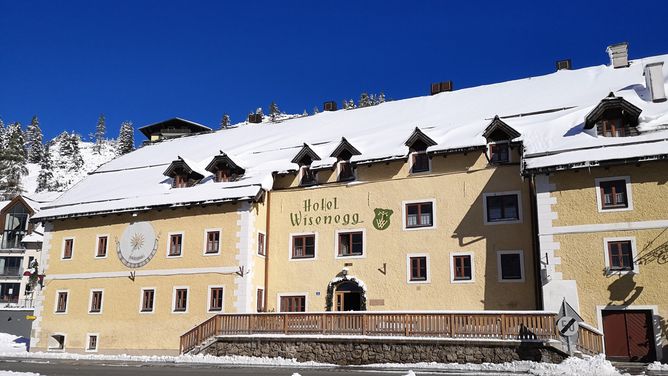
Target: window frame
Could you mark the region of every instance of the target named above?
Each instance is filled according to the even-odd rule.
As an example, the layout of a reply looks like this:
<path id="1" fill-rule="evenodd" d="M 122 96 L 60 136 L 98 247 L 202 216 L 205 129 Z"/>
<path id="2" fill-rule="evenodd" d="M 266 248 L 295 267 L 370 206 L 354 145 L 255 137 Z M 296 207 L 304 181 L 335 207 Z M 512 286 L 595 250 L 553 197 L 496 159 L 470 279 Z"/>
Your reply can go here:
<path id="1" fill-rule="evenodd" d="M 70 290 L 68 289 L 64 289 L 66 290 L 56 290 L 55 296 L 54 309 L 54 314 L 62 315 L 68 313 L 69 305 Z M 65 309 L 61 311 L 59 309 L 59 302 L 60 294 L 62 293 L 66 294 L 65 303 Z"/>
<path id="2" fill-rule="evenodd" d="M 412 175 L 427 174 L 432 172 L 432 160 L 429 156 L 428 152 L 425 150 L 421 150 L 423 151 L 413 151 L 409 153 L 409 175 Z M 423 154 L 426 156 L 428 164 L 428 169 L 423 171 L 418 171 L 414 172 L 413 169 L 414 164 L 415 166 L 415 160 L 417 155 L 420 155 Z"/>
<path id="3" fill-rule="evenodd" d="M 303 165 L 299 167 L 298 176 L 298 186 L 301 187 L 306 187 L 311 186 L 318 185 L 318 171 L 313 170 L 310 165 Z M 305 183 L 303 181 L 304 176 L 307 173 L 311 173 L 313 180 Z"/>
<path id="4" fill-rule="evenodd" d="M 304 298 L 304 311 L 302 312 L 308 312 L 308 305 L 309 301 L 308 297 L 308 293 L 304 292 L 295 292 L 293 293 L 281 293 L 277 294 L 277 312 L 282 313 L 301 312 L 303 311 L 282 311 L 281 306 L 281 304 L 282 298 L 287 297 L 296 297 L 303 296 Z"/>
<path id="5" fill-rule="evenodd" d="M 495 192 L 483 193 L 483 216 L 484 224 L 487 225 L 515 224 L 523 223 L 523 212 L 522 208 L 523 204 L 522 198 L 521 191 L 505 191 L 503 192 Z M 512 195 L 516 195 L 517 199 L 517 210 L 518 218 L 505 220 L 506 219 L 489 221 L 488 218 L 488 197 L 509 196 Z"/>
<path id="6" fill-rule="evenodd" d="M 335 259 L 357 259 L 366 258 L 367 253 L 366 228 L 357 228 L 355 229 L 346 229 L 336 230 L 335 233 L 334 255 Z M 362 255 L 339 255 L 339 247 L 340 245 L 339 238 L 341 234 L 351 234 L 354 233 L 361 233 L 362 237 Z"/>
<path id="7" fill-rule="evenodd" d="M 526 278 L 526 272 L 524 262 L 524 255 L 523 250 L 499 250 L 496 252 L 497 256 L 497 281 L 501 283 L 521 283 L 525 282 Z M 502 256 L 507 254 L 519 254 L 521 278 L 517 279 L 504 279 L 502 271 Z"/>
<path id="8" fill-rule="evenodd" d="M 75 244 L 76 240 L 75 237 L 64 237 L 62 240 L 61 261 L 68 261 L 73 259 L 74 252 L 75 248 Z M 69 257 L 65 257 L 66 253 L 66 251 L 67 241 L 71 241 L 71 248 Z"/>
<path id="9" fill-rule="evenodd" d="M 167 236 L 167 240 L 166 255 L 167 258 L 178 258 L 183 257 L 185 245 L 185 235 L 183 231 L 179 232 L 169 232 Z M 172 236 L 176 236 L 174 235 L 180 235 L 181 237 L 181 246 L 180 253 L 177 255 L 170 255 L 171 242 Z"/>
<path id="10" fill-rule="evenodd" d="M 85 347 L 84 348 L 85 352 L 90 353 L 94 353 L 98 352 L 99 346 L 99 341 L 100 337 L 99 333 L 86 333 Z M 91 336 L 96 338 L 95 343 L 95 348 L 91 349 L 89 345 L 90 345 L 90 340 Z"/>
<path id="11" fill-rule="evenodd" d="M 221 228 L 209 228 L 204 230 L 203 252 L 203 256 L 216 256 L 221 254 L 222 246 L 222 241 L 223 237 Z M 218 248 L 216 252 L 207 252 L 208 248 L 208 234 L 211 232 L 218 232 L 219 239 L 218 240 Z M 183 254 L 183 237 L 182 239 L 181 252 Z M 171 243 L 171 235 L 170 237 L 170 245 Z M 171 257 L 176 257 L 175 255 Z"/>
<path id="12" fill-rule="evenodd" d="M 293 261 L 303 261 L 316 260 L 318 255 L 318 232 L 305 232 L 303 233 L 289 233 L 288 250 L 288 260 Z M 293 257 L 293 252 L 294 246 L 293 239 L 296 237 L 304 237 L 306 236 L 314 236 L 314 253 L 313 257 Z"/>
<path id="13" fill-rule="evenodd" d="M 151 314 L 155 313 L 156 308 L 156 304 L 157 290 L 155 287 L 143 287 L 140 289 L 139 304 L 139 313 L 142 314 Z M 145 291 L 149 291 L 152 290 L 153 292 L 153 303 L 150 311 L 146 310 L 143 310 L 144 306 L 144 297 Z"/>
<path id="14" fill-rule="evenodd" d="M 429 254 L 425 253 L 410 253 L 406 255 L 406 280 L 408 284 L 427 284 L 431 283 L 431 279 L 430 260 Z M 412 280 L 412 270 L 411 259 L 419 257 L 424 257 L 426 265 L 425 266 L 426 278 L 423 280 Z"/>
<path id="15" fill-rule="evenodd" d="M 104 289 L 102 288 L 92 288 L 94 289 L 90 289 L 88 305 L 88 314 L 94 315 L 98 315 L 103 313 L 104 301 Z M 99 292 L 100 294 L 100 300 L 99 304 L 100 306 L 99 310 L 94 311 L 93 308 L 93 298 L 95 293 L 96 293 Z"/>
<path id="16" fill-rule="evenodd" d="M 475 270 L 475 258 L 473 252 L 451 252 L 450 255 L 450 283 L 456 284 L 475 283 L 475 279 L 476 275 Z M 456 265 L 455 264 L 455 257 L 462 257 L 466 256 L 470 257 L 471 271 L 471 279 L 456 279 L 455 272 Z"/>
<path id="17" fill-rule="evenodd" d="M 267 245 L 266 237 L 266 233 L 263 231 L 257 231 L 257 250 L 256 255 L 265 258 L 266 256 L 266 243 Z M 260 242 L 260 236 L 262 236 L 262 242 Z M 262 253 L 260 252 L 260 248 L 262 248 Z"/>
<path id="18" fill-rule="evenodd" d="M 604 263 L 607 276 L 608 275 L 622 275 L 630 273 L 637 274 L 640 272 L 639 268 L 639 264 L 633 261 L 637 259 L 637 252 L 636 237 L 607 237 L 603 239 L 604 257 Z M 610 262 L 609 243 L 618 242 L 626 242 L 626 241 L 630 242 L 631 248 L 632 264 L 632 268 L 629 270 L 612 270 Z"/>
<path id="19" fill-rule="evenodd" d="M 187 314 L 189 310 L 191 296 L 190 295 L 190 290 L 189 286 L 174 286 L 173 291 L 171 311 L 172 314 Z M 185 309 L 183 310 L 176 310 L 177 292 L 179 290 L 186 290 Z"/>
<path id="20" fill-rule="evenodd" d="M 225 287 L 222 285 L 208 285 L 207 288 L 206 312 L 211 313 L 221 313 L 225 312 Z M 212 301 L 213 294 L 213 289 L 221 289 L 221 305 L 220 309 L 212 309 L 211 305 Z"/>
<path id="21" fill-rule="evenodd" d="M 108 257 L 109 251 L 109 241 L 110 237 L 109 234 L 100 234 L 96 236 L 95 249 L 94 254 L 94 258 L 97 259 L 105 259 Z M 102 238 L 106 238 L 105 251 L 104 255 L 102 256 L 99 255 L 99 251 L 100 239 Z"/>
<path id="22" fill-rule="evenodd" d="M 347 160 L 340 160 L 336 162 L 336 181 L 339 182 L 345 183 L 346 182 L 356 181 L 357 179 L 357 172 L 350 160 L 349 159 Z M 346 164 L 351 167 L 350 168 L 351 172 L 351 176 L 347 179 L 343 179 L 341 178 L 341 174 L 343 170 L 342 165 Z"/>
<path id="23" fill-rule="evenodd" d="M 623 211 L 629 211 L 633 210 L 632 185 L 631 186 L 630 176 L 615 176 L 617 177 L 612 177 L 596 178 L 595 181 L 597 208 L 599 213 L 603 213 Z M 617 207 L 603 208 L 603 199 L 601 189 L 601 183 L 604 183 L 614 181 L 621 181 L 625 181 L 626 196 L 627 202 L 627 207 Z"/>
<path id="24" fill-rule="evenodd" d="M 435 198 L 426 198 L 428 199 L 408 200 L 402 201 L 402 229 L 406 231 L 415 231 L 437 229 L 437 207 Z M 408 227 L 407 222 L 408 222 L 407 217 L 408 213 L 407 206 L 417 204 L 426 204 L 431 202 L 432 208 L 432 226 L 418 226 Z"/>
<path id="25" fill-rule="evenodd" d="M 497 141 L 493 142 L 489 142 L 488 145 L 487 156 L 490 164 L 499 165 L 507 164 L 512 163 L 512 152 L 511 154 L 512 149 L 509 141 Z M 494 154 L 492 149 L 500 146 L 505 146 L 507 149 L 507 160 L 503 161 L 493 161 L 493 156 Z"/>

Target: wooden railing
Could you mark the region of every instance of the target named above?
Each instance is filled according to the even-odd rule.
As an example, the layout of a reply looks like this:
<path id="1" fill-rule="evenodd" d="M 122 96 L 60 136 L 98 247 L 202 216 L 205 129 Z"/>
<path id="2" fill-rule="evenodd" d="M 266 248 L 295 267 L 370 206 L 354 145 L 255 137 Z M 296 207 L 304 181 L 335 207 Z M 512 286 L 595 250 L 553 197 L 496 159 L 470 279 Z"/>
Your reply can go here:
<path id="1" fill-rule="evenodd" d="M 297 335 L 354 335 L 377 336 L 433 337 L 450 338 L 536 340 L 560 340 L 555 324 L 556 314 L 541 312 L 521 312 L 517 313 L 509 312 L 441 313 L 377 313 L 373 312 L 343 313 L 334 312 L 318 313 L 272 313 L 250 314 L 223 314 L 212 317 L 181 336 L 180 348 L 182 353 L 188 352 L 212 337 L 219 335 L 276 334 Z M 601 335 L 586 328 L 581 330 L 579 346 L 588 353 L 601 352 Z"/>
<path id="2" fill-rule="evenodd" d="M 594 355 L 598 354 L 603 353 L 603 338 L 602 333 L 595 329 L 585 324 L 579 323 L 578 334 L 577 349 L 583 353 L 590 355 Z"/>

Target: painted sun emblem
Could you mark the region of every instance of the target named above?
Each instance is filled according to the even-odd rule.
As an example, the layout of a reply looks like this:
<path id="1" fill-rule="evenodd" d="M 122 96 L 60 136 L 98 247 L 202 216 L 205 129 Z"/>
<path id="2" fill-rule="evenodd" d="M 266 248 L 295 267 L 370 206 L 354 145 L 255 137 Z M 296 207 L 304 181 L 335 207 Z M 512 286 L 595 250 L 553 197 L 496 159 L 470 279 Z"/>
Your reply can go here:
<path id="1" fill-rule="evenodd" d="M 142 248 L 144 244 L 145 240 L 144 235 L 140 233 L 135 233 L 130 240 L 130 244 L 132 248 L 132 251 Z"/>

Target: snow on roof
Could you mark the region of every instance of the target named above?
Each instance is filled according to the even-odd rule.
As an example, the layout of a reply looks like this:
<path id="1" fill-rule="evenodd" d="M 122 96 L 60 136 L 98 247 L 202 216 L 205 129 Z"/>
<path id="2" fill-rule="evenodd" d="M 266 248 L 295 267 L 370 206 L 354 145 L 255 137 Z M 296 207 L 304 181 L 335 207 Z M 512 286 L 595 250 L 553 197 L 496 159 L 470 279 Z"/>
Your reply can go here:
<path id="1" fill-rule="evenodd" d="M 0 211 L 6 207 L 11 201 L 12 200 L 9 200 L 5 201 L 0 201 Z"/>
<path id="2" fill-rule="evenodd" d="M 409 151 L 404 143 L 417 127 L 437 144 L 427 148 L 431 152 L 484 146 L 486 141 L 482 134 L 496 116 L 522 135 L 515 140 L 524 142 L 526 168 L 533 169 L 577 163 L 615 159 L 621 156 L 640 157 L 657 154 L 668 154 L 668 102 L 651 103 L 643 75 L 643 67 L 649 63 L 668 60 L 668 55 L 632 60 L 629 67 L 616 69 L 604 65 L 575 70 L 562 70 L 546 75 L 389 102 L 370 107 L 321 113 L 313 116 L 293 118 L 276 124 L 248 124 L 214 132 L 173 139 L 146 146 L 105 164 L 40 212 L 36 217 L 53 217 L 139 209 L 154 206 L 250 199 L 273 186 L 273 173 L 296 170 L 298 166 L 292 161 L 306 143 L 323 159 L 312 164 L 314 168 L 330 165 L 337 160 L 329 156 L 344 136 L 361 154 L 353 156 L 352 162 L 406 158 Z M 611 92 L 641 109 L 639 124 L 640 136 L 613 138 L 596 137 L 595 132 L 583 129 L 585 117 Z M 208 174 L 197 186 L 186 188 L 171 188 L 170 179 L 161 174 L 179 155 L 199 166 L 206 166 L 221 150 L 235 160 L 242 160 L 247 171 L 237 182 L 217 183 Z M 668 78 L 668 64 L 664 64 L 664 76 Z"/>

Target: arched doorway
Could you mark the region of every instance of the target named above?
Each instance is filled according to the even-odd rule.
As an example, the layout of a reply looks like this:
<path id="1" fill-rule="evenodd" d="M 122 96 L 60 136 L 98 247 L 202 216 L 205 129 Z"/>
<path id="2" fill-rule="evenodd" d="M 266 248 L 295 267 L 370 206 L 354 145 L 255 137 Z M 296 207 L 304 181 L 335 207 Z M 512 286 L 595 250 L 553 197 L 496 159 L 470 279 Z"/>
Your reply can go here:
<path id="1" fill-rule="evenodd" d="M 353 277 L 338 281 L 329 285 L 328 288 L 326 307 L 328 311 L 362 311 L 366 310 L 366 299 L 365 292 L 361 284 Z"/>

